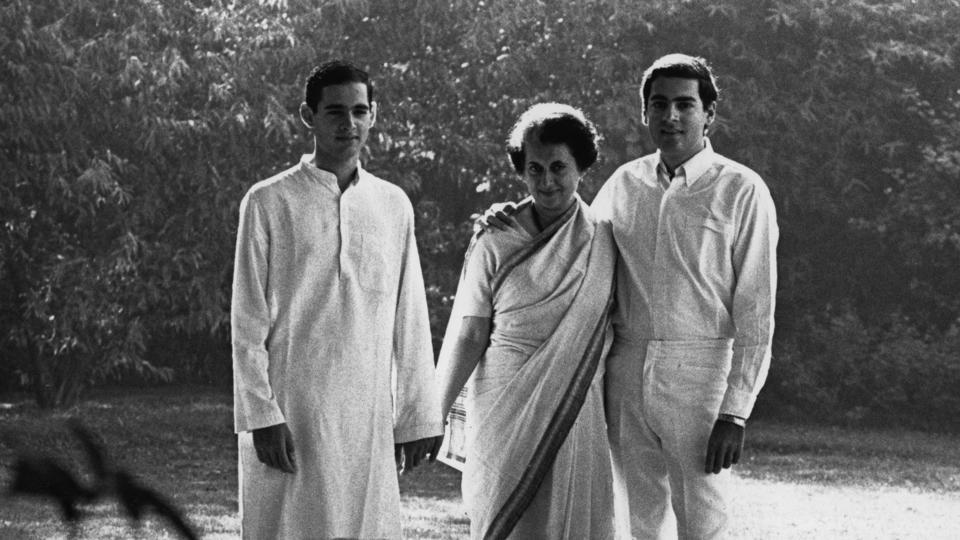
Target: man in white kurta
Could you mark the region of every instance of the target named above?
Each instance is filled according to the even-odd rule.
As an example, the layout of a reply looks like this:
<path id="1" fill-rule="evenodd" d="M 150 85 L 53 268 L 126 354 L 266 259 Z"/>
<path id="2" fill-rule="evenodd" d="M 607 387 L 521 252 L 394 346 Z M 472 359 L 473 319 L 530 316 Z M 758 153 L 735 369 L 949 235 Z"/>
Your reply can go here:
<path id="1" fill-rule="evenodd" d="M 241 202 L 232 305 L 236 430 L 239 434 L 241 530 L 245 538 L 400 538 L 399 495 L 394 449 L 399 444 L 411 469 L 438 441 L 443 428 L 433 382 L 433 358 L 423 280 L 415 242 L 413 207 L 401 189 L 359 168 L 357 157 L 375 113 L 368 84 L 350 80 L 351 68 L 333 67 L 347 74 L 347 82 L 321 88 L 319 102 L 312 105 L 308 81 L 307 109 L 300 108 L 306 124 L 313 129 L 316 151 L 291 168 L 252 187 Z M 254 444 L 254 433 L 283 435 Z"/>

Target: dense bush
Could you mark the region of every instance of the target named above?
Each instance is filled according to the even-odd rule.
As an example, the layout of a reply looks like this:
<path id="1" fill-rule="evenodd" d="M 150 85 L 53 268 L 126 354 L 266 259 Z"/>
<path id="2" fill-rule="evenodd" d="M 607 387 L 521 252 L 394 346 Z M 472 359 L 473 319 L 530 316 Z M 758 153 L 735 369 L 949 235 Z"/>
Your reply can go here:
<path id="1" fill-rule="evenodd" d="M 960 383 L 960 330 L 955 326 L 943 333 L 922 335 L 902 316 L 892 314 L 884 325 L 869 326 L 847 306 L 837 310 L 828 309 L 820 322 L 808 317 L 800 326 L 802 334 L 778 340 L 776 363 L 763 395 L 763 413 L 801 419 L 821 419 L 843 424 L 860 423 L 887 426 L 907 425 L 935 429 L 957 429 L 956 413 L 960 408 L 960 395 L 956 391 Z"/>
<path id="2" fill-rule="evenodd" d="M 960 308 L 960 71 L 958 64 L 960 9 L 956 1 L 664 1 L 468 2 L 464 0 L 279 1 L 55 0 L 41 3 L 13 0 L 0 7 L 0 162 L 7 173 L 0 178 L 0 348 L 0 375 L 8 387 L 27 380 L 48 406 L 74 399 L 85 385 L 116 377 L 187 377 L 214 381 L 229 378 L 227 342 L 231 265 L 238 201 L 247 188 L 310 149 L 296 116 L 304 74 L 321 59 L 346 56 L 369 68 L 376 81 L 381 110 L 365 166 L 404 187 L 414 203 L 435 339 L 441 336 L 474 211 L 521 194 L 503 153 L 503 138 L 518 113 L 535 101 L 556 100 L 580 105 L 604 135 L 603 155 L 582 189 L 588 201 L 617 164 L 652 149 L 640 120 L 637 88 L 643 67 L 664 52 L 702 53 L 715 65 L 723 91 L 713 143 L 718 150 L 755 168 L 772 187 L 782 229 L 778 326 L 770 384 L 760 404 L 767 411 L 861 418 L 960 413 L 950 389 L 960 358 L 956 333 Z"/>

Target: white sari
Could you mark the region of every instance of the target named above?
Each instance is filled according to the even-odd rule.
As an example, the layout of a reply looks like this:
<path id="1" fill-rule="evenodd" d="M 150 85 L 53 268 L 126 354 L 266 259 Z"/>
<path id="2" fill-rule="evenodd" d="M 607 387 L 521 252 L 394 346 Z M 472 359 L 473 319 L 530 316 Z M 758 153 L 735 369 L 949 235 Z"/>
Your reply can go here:
<path id="1" fill-rule="evenodd" d="M 466 403 L 466 449 L 463 467 L 463 492 L 471 522 L 471 538 L 610 538 L 614 535 L 612 481 L 602 399 L 603 366 L 601 359 L 609 309 L 616 254 L 607 223 L 595 223 L 588 208 L 579 198 L 569 213 L 535 237 L 518 228 L 479 237 L 468 256 L 446 338 L 454 339 L 463 316 L 492 316 L 491 343 L 471 378 Z M 464 411 L 455 406 L 450 418 L 456 424 Z"/>

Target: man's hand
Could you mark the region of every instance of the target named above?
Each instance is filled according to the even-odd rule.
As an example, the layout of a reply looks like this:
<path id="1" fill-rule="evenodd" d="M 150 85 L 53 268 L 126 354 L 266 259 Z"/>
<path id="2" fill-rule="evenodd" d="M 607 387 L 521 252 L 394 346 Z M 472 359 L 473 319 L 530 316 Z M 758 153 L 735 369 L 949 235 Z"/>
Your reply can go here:
<path id="1" fill-rule="evenodd" d="M 516 204 L 511 202 L 493 204 L 485 211 L 483 215 L 477 218 L 475 222 L 475 226 L 481 228 L 485 231 L 500 231 L 508 229 L 516 224 L 516 219 L 512 216 L 517 212 L 518 208 Z"/>
<path id="2" fill-rule="evenodd" d="M 254 445 L 258 459 L 269 467 L 277 469 L 287 473 L 294 473 L 296 469 L 294 457 L 294 447 L 291 432 L 285 423 L 252 430 Z"/>
<path id="3" fill-rule="evenodd" d="M 705 473 L 719 473 L 722 469 L 729 468 L 734 464 L 738 463 L 743 449 L 745 428 L 730 421 L 717 419 L 709 439 L 706 456 L 705 467 Z"/>
<path id="4" fill-rule="evenodd" d="M 443 435 L 426 438 L 408 442 L 395 444 L 395 459 L 398 471 L 402 474 L 413 469 L 426 459 L 429 454 L 429 462 L 434 462 L 438 454 L 443 440 Z"/>

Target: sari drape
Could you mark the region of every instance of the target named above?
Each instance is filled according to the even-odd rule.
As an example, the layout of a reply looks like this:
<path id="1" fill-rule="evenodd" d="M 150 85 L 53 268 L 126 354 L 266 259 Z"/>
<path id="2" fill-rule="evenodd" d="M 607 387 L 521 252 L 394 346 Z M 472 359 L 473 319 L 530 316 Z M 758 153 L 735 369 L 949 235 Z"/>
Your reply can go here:
<path id="1" fill-rule="evenodd" d="M 471 537 L 478 538 L 537 537 L 550 538 L 613 537 L 612 483 L 601 396 L 603 368 L 601 357 L 606 333 L 616 255 L 607 223 L 595 223 L 587 206 L 579 199 L 566 216 L 533 238 L 519 230 L 511 233 L 528 237 L 495 260 L 488 277 L 493 313 L 491 343 L 470 380 L 465 407 L 467 426 L 463 486 L 464 498 L 471 520 Z M 460 292 L 470 286 L 461 282 L 446 339 L 455 338 L 456 323 L 471 307 L 458 306 Z M 455 423 L 464 411 L 455 405 L 449 419 Z"/>

